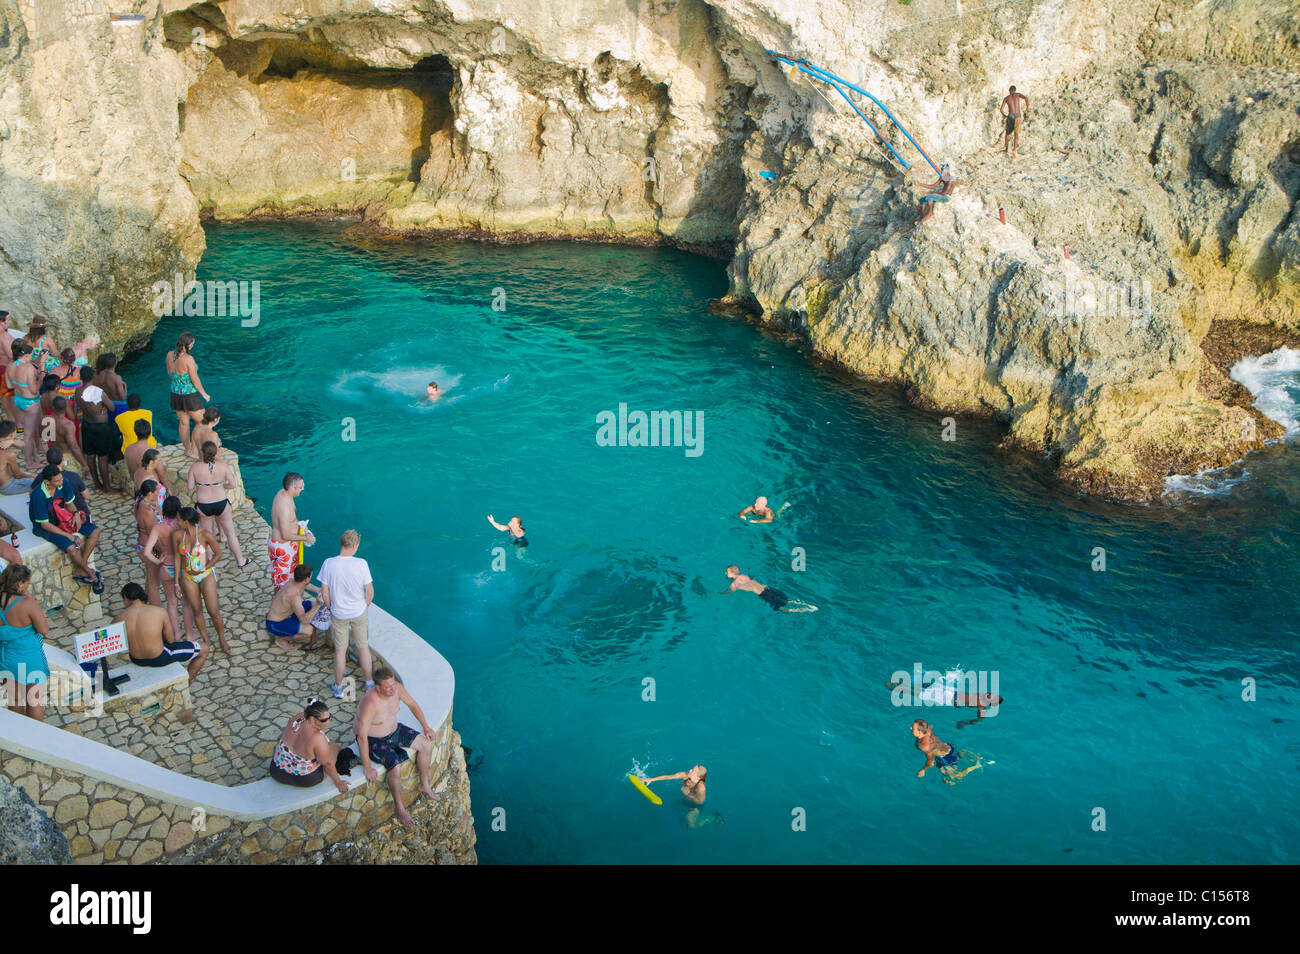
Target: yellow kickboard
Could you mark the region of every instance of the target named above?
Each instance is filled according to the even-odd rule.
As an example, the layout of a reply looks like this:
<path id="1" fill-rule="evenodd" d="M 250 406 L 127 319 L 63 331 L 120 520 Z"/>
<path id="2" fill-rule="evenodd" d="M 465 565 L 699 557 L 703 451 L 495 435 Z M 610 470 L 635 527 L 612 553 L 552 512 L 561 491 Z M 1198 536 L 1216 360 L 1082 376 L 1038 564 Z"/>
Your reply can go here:
<path id="1" fill-rule="evenodd" d="M 662 799 L 658 796 L 643 782 L 638 778 L 629 774 L 628 779 L 649 801 L 656 805 L 662 805 Z"/>

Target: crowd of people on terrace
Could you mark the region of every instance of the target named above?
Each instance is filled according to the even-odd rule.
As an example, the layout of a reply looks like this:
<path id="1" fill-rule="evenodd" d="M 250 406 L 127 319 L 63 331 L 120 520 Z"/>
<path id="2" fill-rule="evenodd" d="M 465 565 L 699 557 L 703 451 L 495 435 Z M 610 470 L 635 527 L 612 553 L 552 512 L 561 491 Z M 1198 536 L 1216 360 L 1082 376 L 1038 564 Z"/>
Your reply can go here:
<path id="1" fill-rule="evenodd" d="M 252 563 L 239 543 L 228 493 L 240 486 L 234 470 L 222 458 L 221 413 L 202 384 L 193 354 L 194 335 L 184 332 L 165 359 L 172 408 L 185 454 L 192 460 L 184 480 L 195 505 L 183 506 L 156 442 L 152 415 L 118 372 L 116 354 L 100 353 L 91 367 L 90 354 L 100 346 L 92 337 L 60 350 L 42 316 L 34 316 L 26 333 L 12 328 L 12 315 L 0 313 L 0 495 L 27 497 L 31 532 L 59 549 L 71 565 L 73 579 L 101 595 L 104 577 L 91 563 L 103 531 L 92 519 L 93 495 L 131 495 L 141 578 L 121 587 L 122 609 L 113 620 L 124 625 L 131 663 L 145 667 L 184 666 L 192 683 L 214 650 L 209 621 L 220 651 L 230 653 L 215 569 L 228 549 L 237 570 Z M 373 781 L 384 767 L 401 824 L 414 824 L 402 801 L 398 767 L 414 752 L 423 795 L 436 800 L 429 781 L 433 733 L 418 705 L 387 666 L 374 666 L 369 648 L 368 612 L 374 586 L 367 562 L 356 556 L 361 536 L 352 529 L 342 534 L 339 555 L 325 560 L 318 572 L 303 562 L 303 548 L 317 542 L 297 516 L 295 500 L 306 485 L 301 475 L 288 473 L 273 503 L 268 541 L 272 594 L 264 621 L 271 645 L 284 652 L 318 649 L 327 631 L 333 648 L 332 695 L 343 700 L 349 649 L 355 652 L 365 683 L 353 730 L 366 780 Z M 32 570 L 23 562 L 16 533 L 0 543 L 0 675 L 8 709 L 43 721 L 50 673 L 45 653 L 51 616 L 64 607 L 43 607 L 32 591 Z M 328 778 L 344 793 L 355 755 L 323 734 L 331 717 L 327 704 L 313 698 L 291 721 L 276 745 L 269 769 L 270 777 L 287 784 L 312 787 Z M 421 724 L 420 732 L 396 721 L 402 702 Z"/>

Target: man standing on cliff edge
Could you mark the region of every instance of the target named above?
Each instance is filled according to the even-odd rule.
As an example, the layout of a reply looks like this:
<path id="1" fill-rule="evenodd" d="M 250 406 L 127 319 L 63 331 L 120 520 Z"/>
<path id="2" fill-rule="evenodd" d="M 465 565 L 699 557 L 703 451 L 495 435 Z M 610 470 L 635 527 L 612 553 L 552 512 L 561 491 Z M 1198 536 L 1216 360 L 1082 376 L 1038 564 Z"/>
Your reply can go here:
<path id="1" fill-rule="evenodd" d="M 1005 156 L 1009 145 L 1011 150 L 1010 154 L 1013 159 L 1017 157 L 1019 131 L 1022 127 L 1024 118 L 1027 114 L 1028 98 L 1018 92 L 1013 84 L 1009 89 L 1009 93 L 1003 100 L 999 109 L 1001 115 L 1005 117 L 1004 152 Z"/>

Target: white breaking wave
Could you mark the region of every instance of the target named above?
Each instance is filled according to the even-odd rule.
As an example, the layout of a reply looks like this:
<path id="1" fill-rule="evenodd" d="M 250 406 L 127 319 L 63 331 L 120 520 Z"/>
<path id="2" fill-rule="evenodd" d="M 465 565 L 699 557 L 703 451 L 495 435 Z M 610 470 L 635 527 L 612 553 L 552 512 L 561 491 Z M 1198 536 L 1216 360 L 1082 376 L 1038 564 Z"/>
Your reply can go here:
<path id="1" fill-rule="evenodd" d="M 1267 417 L 1283 426 L 1288 440 L 1300 433 L 1300 351 L 1284 347 L 1258 357 L 1243 359 L 1231 368 L 1230 377 L 1247 388 L 1255 398 L 1254 407 Z M 1227 467 L 1202 471 L 1194 475 L 1176 475 L 1165 479 L 1164 494 L 1182 493 L 1212 496 L 1226 496 L 1233 488 L 1250 477 L 1250 471 L 1235 464 Z"/>
<path id="2" fill-rule="evenodd" d="M 1231 368 L 1230 377 L 1244 385 L 1256 398 L 1254 406 L 1264 415 L 1285 427 L 1288 438 L 1300 431 L 1300 351 L 1284 347 L 1259 357 L 1243 359 Z"/>

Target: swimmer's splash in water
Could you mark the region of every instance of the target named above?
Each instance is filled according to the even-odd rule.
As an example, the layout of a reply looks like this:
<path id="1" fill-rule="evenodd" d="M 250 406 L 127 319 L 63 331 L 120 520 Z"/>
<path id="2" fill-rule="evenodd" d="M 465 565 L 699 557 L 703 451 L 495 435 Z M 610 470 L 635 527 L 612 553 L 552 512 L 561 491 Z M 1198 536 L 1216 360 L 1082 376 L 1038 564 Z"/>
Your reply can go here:
<path id="1" fill-rule="evenodd" d="M 738 566 L 733 565 L 726 568 L 726 574 L 733 582 L 726 592 L 730 593 L 740 589 L 755 593 L 775 611 L 790 612 L 816 612 L 817 607 L 804 601 L 791 599 L 781 591 L 761 584 L 741 572 Z"/>

